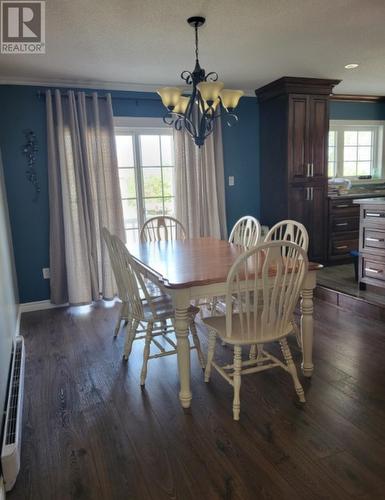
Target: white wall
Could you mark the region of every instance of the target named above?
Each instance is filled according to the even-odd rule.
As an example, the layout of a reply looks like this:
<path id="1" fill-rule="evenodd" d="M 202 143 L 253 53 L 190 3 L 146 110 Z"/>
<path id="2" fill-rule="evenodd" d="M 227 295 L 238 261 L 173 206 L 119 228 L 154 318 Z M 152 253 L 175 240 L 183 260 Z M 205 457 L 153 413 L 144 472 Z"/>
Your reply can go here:
<path id="1" fill-rule="evenodd" d="M 12 340 L 16 332 L 17 324 L 17 299 L 16 284 L 10 231 L 2 165 L 0 156 L 0 416 L 4 407 L 6 388 L 9 368 Z M 0 431 L 3 424 L 0 419 Z"/>

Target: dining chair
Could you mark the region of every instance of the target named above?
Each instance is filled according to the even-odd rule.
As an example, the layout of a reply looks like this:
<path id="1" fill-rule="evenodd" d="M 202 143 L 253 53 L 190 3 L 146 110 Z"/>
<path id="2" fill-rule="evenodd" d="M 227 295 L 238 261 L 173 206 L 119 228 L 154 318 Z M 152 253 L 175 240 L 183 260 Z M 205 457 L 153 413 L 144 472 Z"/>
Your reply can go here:
<path id="1" fill-rule="evenodd" d="M 186 239 L 186 231 L 181 222 L 174 217 L 162 215 L 150 218 L 143 225 L 140 232 L 140 240 L 144 242 L 167 240 Z"/>
<path id="2" fill-rule="evenodd" d="M 209 344 L 205 375 L 205 382 L 209 382 L 212 366 L 216 369 L 224 379 L 233 386 L 233 418 L 239 421 L 241 379 L 243 375 L 260 372 L 276 367 L 282 368 L 291 375 L 300 402 L 305 402 L 304 391 L 299 381 L 298 376 L 287 341 L 287 336 L 292 330 L 291 320 L 308 267 L 307 253 L 297 244 L 284 241 L 273 241 L 257 245 L 238 257 L 228 273 L 226 289 L 226 315 L 208 317 L 203 320 L 209 331 Z M 213 361 L 217 335 L 222 341 L 234 347 L 233 363 L 222 366 Z M 258 345 L 258 355 L 256 359 L 242 360 L 242 346 Z M 265 349 L 266 344 L 279 342 L 283 356 L 283 362 Z M 232 307 L 234 296 L 236 297 L 237 309 Z"/>
<path id="3" fill-rule="evenodd" d="M 289 241 L 298 244 L 307 254 L 309 243 L 309 238 L 308 233 L 304 225 L 294 220 L 283 220 L 274 225 L 268 232 L 265 238 L 265 242 L 278 240 Z M 300 329 L 295 320 L 294 314 L 292 319 L 293 331 L 296 337 L 298 346 L 302 349 L 302 342 Z M 251 351 L 250 356 L 253 356 L 254 347 Z"/>
<path id="4" fill-rule="evenodd" d="M 123 359 L 128 360 L 132 347 L 133 341 L 141 338 L 145 340 L 143 355 L 143 362 L 140 379 L 141 386 L 145 385 L 148 360 L 169 355 L 177 354 L 177 346 L 169 335 L 174 333 L 175 313 L 171 298 L 165 293 L 155 296 L 151 296 L 145 283 L 144 277 L 140 272 L 126 246 L 118 237 L 109 235 L 110 253 L 113 268 L 117 278 L 118 288 L 124 312 L 120 314 L 127 318 L 127 327 Z M 205 368 L 205 361 L 202 353 L 194 319 L 200 309 L 192 305 L 189 310 L 190 328 L 193 344 L 189 349 L 196 349 L 201 367 Z M 146 325 L 144 336 L 136 336 L 139 324 Z M 151 344 L 155 345 L 158 350 L 155 354 L 151 354 Z M 166 351 L 166 344 L 173 349 Z M 157 337 L 162 337 L 163 345 L 159 341 Z M 103 236 L 108 232 L 104 227 Z"/>
<path id="5" fill-rule="evenodd" d="M 261 233 L 261 226 L 258 220 L 252 216 L 243 216 L 236 222 L 231 231 L 228 241 L 241 246 L 246 250 L 256 245 L 259 241 Z M 218 305 L 223 303 L 223 301 L 218 299 L 219 298 L 214 296 L 210 304 L 211 314 L 212 316 L 216 313 Z"/>

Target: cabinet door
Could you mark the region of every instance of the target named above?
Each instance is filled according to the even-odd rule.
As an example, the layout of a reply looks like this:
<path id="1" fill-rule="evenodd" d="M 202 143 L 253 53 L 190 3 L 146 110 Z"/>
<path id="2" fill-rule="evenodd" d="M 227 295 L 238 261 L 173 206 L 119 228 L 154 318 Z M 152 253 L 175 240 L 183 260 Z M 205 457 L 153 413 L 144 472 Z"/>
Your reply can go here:
<path id="1" fill-rule="evenodd" d="M 289 219 L 295 220 L 302 223 L 309 233 L 309 250 L 308 254 L 310 260 L 322 261 L 325 259 L 326 249 L 325 233 L 326 225 L 326 188 L 324 185 L 304 186 L 294 186 L 289 187 Z"/>
<path id="2" fill-rule="evenodd" d="M 325 185 L 315 185 L 309 188 L 310 192 L 309 210 L 307 215 L 308 219 L 309 243 L 309 259 L 319 261 L 325 260 L 326 252 L 326 211 L 327 207 L 326 203 L 327 189 Z"/>
<path id="3" fill-rule="evenodd" d="M 310 107 L 309 138 L 309 162 L 311 166 L 310 173 L 314 180 L 327 177 L 327 151 L 329 122 L 328 99 L 324 97 L 311 96 L 310 99 L 309 109 Z"/>
<path id="4" fill-rule="evenodd" d="M 288 127 L 288 182 L 295 182 L 302 181 L 306 178 L 308 170 L 309 156 L 308 152 L 309 142 L 309 97 L 305 95 L 289 95 Z"/>

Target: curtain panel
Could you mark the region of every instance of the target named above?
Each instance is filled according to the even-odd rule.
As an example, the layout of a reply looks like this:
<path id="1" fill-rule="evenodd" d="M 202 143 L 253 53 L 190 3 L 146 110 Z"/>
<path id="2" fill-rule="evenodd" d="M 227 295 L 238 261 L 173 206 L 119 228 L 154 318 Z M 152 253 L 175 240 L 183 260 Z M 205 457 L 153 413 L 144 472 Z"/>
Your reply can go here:
<path id="1" fill-rule="evenodd" d="M 227 239 L 223 151 L 221 125 L 219 119 L 215 124 L 213 133 L 207 137 L 203 146 L 199 149 L 185 130 L 178 131 L 174 129 L 175 165 L 175 190 L 176 196 L 175 200 L 176 216 L 185 227 L 189 238 L 197 237 L 210 236 L 223 239 Z"/>
<path id="2" fill-rule="evenodd" d="M 125 237 L 120 191 L 114 132 L 111 96 L 100 99 L 95 92 L 90 99 L 82 92 L 70 91 L 63 96 L 57 89 L 53 96 L 50 90 L 46 92 L 50 225 L 50 271 L 51 301 L 56 304 L 68 303 L 75 304 L 87 304 L 102 297 L 111 299 L 116 293 L 116 287 L 105 245 L 101 240 L 100 230 L 104 226 L 124 241 Z"/>

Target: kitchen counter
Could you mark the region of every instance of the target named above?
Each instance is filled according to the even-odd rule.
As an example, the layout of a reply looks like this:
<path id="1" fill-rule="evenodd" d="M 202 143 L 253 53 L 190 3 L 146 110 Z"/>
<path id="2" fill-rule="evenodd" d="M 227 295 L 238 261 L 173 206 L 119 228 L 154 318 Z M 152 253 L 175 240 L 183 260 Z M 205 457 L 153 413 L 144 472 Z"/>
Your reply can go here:
<path id="1" fill-rule="evenodd" d="M 363 192 L 357 191 L 340 195 L 334 194 L 328 194 L 328 198 L 333 199 L 345 199 L 343 198 L 349 199 L 374 198 L 381 197 L 385 197 L 385 190 L 373 190 L 375 191 L 371 191 Z"/>
<path id="2" fill-rule="evenodd" d="M 385 197 L 370 197 L 372 198 L 368 198 L 358 199 L 353 202 L 353 203 L 358 204 L 377 205 L 385 205 Z"/>

